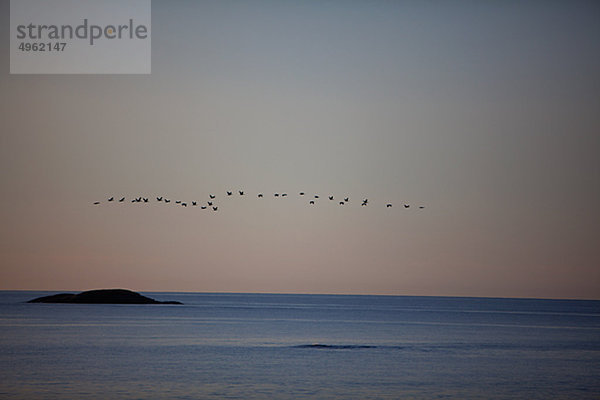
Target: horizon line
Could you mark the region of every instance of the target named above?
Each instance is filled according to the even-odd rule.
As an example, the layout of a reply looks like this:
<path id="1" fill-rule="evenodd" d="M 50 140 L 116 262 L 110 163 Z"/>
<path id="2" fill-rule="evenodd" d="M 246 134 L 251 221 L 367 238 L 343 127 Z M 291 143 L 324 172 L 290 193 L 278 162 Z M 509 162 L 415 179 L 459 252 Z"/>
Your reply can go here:
<path id="1" fill-rule="evenodd" d="M 588 301 L 600 301 L 600 297 L 596 298 L 572 297 L 533 297 L 521 296 L 517 297 L 503 296 L 446 295 L 400 294 L 378 293 L 351 293 L 307 292 L 268 292 L 264 291 L 248 292 L 222 291 L 188 291 L 166 290 L 151 290 L 133 289 L 121 287 L 111 287 L 109 288 L 93 288 L 81 290 L 72 290 L 66 289 L 62 290 L 42 289 L 0 289 L 0 292 L 80 292 L 91 290 L 114 289 L 124 289 L 142 293 L 167 293 L 190 294 L 254 295 L 299 295 L 308 296 L 312 295 L 331 296 L 349 296 L 412 297 L 452 298 L 477 299 L 504 299 L 527 300 L 557 300 Z"/>

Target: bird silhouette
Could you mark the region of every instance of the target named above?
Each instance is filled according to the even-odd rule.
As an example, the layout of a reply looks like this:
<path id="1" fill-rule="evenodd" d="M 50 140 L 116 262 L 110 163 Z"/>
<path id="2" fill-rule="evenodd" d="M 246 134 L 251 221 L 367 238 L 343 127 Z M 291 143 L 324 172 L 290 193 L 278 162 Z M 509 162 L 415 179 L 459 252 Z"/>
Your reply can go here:
<path id="1" fill-rule="evenodd" d="M 212 207 L 213 211 L 217 211 L 218 208 L 213 201 L 208 201 L 206 205 L 201 205 L 196 201 L 185 202 L 181 200 L 176 200 L 175 203 L 185 207 L 189 205 L 194 206 L 200 206 L 202 210 Z M 131 199 L 132 203 L 141 202 L 148 203 L 150 199 L 142 196 L 140 197 L 135 197 Z M 163 201 L 170 204 L 171 200 L 163 196 L 157 196 L 156 199 L 159 202 Z M 315 199 L 319 199 L 321 197 L 317 194 L 315 194 L 313 199 L 308 200 L 310 205 L 315 205 L 316 203 Z M 337 201 L 340 206 L 346 205 L 349 201 L 349 197 L 344 197 L 342 201 Z M 280 193 L 274 193 L 274 197 L 284 197 L 288 196 L 288 193 Z M 368 206 L 368 198 L 364 198 L 361 203 L 361 206 Z M 412 206 L 410 204 L 401 203 L 400 207 L 408 209 Z M 106 200 L 109 202 L 117 201 L 115 196 L 111 196 Z M 424 209 L 425 205 L 413 205 L 413 208 Z M 244 190 L 237 190 L 240 196 L 244 196 L 246 194 Z M 334 195 L 326 195 L 331 202 L 335 199 Z M 385 207 L 389 208 L 393 207 L 393 203 L 385 203 Z M 226 191 L 228 196 L 232 196 L 235 191 Z M 264 193 L 258 193 L 257 198 L 264 198 Z M 118 201 L 123 203 L 126 199 L 126 197 L 121 197 Z M 304 196 L 307 192 L 302 191 L 298 192 L 300 196 Z M 102 201 L 95 201 L 93 205 L 100 205 Z M 215 199 L 216 195 L 209 194 L 210 199 Z"/>

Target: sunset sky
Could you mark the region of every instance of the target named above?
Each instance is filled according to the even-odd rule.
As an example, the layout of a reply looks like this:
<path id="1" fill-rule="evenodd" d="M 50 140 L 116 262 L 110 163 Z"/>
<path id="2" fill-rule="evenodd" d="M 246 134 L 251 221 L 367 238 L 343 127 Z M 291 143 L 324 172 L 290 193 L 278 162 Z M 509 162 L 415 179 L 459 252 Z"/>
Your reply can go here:
<path id="1" fill-rule="evenodd" d="M 79 290 L 114 287 L 145 291 L 324 293 L 567 298 L 600 299 L 600 5 L 595 1 L 156 1 L 152 2 L 152 75 L 9 75 L 9 0 L 0 0 L 0 55 L 0 289 Z M 217 194 L 218 213 L 174 205 L 175 200 L 207 202 L 209 193 Z M 151 197 L 150 204 L 107 203 L 109 197 Z M 351 198 L 343 207 L 324 198 L 329 195 Z M 322 197 L 311 207 L 298 191 Z M 240 189 L 248 195 L 225 198 L 225 191 Z M 156 195 L 171 198 L 172 204 L 156 203 Z M 289 192 L 288 198 L 273 198 L 274 192 Z"/>

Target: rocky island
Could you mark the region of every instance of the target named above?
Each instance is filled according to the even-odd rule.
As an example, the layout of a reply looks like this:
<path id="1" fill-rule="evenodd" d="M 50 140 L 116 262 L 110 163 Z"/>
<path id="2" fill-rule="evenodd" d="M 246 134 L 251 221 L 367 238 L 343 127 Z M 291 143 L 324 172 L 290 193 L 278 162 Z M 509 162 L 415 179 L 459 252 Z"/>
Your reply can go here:
<path id="1" fill-rule="evenodd" d="M 78 294 L 64 293 L 36 298 L 28 301 L 28 303 L 67 303 L 90 304 L 184 304 L 177 301 L 158 301 L 129 290 L 121 289 L 103 289 L 97 290 L 84 291 Z"/>

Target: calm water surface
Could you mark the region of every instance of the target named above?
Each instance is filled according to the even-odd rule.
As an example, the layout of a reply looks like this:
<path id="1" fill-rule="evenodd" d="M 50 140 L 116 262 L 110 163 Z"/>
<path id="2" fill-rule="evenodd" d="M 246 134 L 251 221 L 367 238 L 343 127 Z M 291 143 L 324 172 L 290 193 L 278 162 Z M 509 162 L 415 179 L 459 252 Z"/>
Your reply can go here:
<path id="1" fill-rule="evenodd" d="M 185 305 L 114 305 L 26 304 L 29 299 L 57 292 L 0 292 L 0 399 L 401 399 L 600 399 L 600 301 L 584 301 L 429 297 L 243 294 L 143 293 L 159 300 L 180 300 Z"/>

